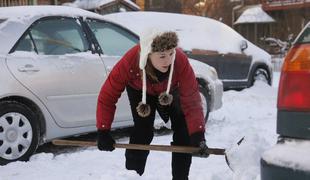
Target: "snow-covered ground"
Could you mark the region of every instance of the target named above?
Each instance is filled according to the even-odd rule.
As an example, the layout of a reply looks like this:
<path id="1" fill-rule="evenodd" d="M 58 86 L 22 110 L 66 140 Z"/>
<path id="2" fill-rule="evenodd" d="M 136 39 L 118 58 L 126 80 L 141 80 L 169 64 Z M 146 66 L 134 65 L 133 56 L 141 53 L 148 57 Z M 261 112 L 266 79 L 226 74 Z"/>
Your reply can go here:
<path id="1" fill-rule="evenodd" d="M 253 87 L 240 91 L 228 91 L 224 92 L 222 108 L 210 114 L 210 118 L 207 125 L 206 136 L 208 146 L 213 147 L 230 148 L 229 152 L 235 172 L 231 171 L 226 164 L 223 156 L 211 156 L 207 159 L 194 157 L 193 159 L 190 174 L 190 180 L 260 180 L 259 159 L 263 151 L 276 143 L 276 104 L 279 73 L 274 73 L 274 82 L 272 87 L 257 81 Z M 123 150 L 118 149 L 112 152 L 102 152 L 93 147 L 81 150 L 55 155 L 51 153 L 39 153 L 32 156 L 30 162 L 16 162 L 0 167 L 0 180 L 32 180 L 36 179 L 53 180 L 130 180 L 144 179 L 147 180 L 171 179 L 171 154 L 163 152 L 151 152 L 148 159 L 145 172 L 141 177 L 134 172 L 126 170 L 124 165 L 125 159 Z M 156 136 L 153 141 L 153 144 L 169 144 L 171 140 L 171 135 Z M 241 145 L 237 147 L 233 145 L 244 135 L 245 139 Z M 127 138 L 118 140 L 123 143 L 129 142 Z"/>

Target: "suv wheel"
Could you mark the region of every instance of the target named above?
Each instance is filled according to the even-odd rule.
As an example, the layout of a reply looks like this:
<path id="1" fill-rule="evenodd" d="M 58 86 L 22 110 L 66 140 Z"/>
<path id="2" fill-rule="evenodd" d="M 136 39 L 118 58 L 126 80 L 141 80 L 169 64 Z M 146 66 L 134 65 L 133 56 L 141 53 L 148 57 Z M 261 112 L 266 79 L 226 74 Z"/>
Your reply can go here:
<path id="1" fill-rule="evenodd" d="M 257 68 L 254 73 L 253 75 L 252 82 L 252 86 L 256 80 L 257 82 L 258 80 L 267 83 L 265 84 L 270 84 L 269 81 L 270 81 L 269 78 L 268 73 L 265 69 L 261 68 Z"/>
<path id="2" fill-rule="evenodd" d="M 30 156 L 34 153 L 38 145 L 39 139 L 39 129 L 37 116 L 35 114 L 30 108 L 23 104 L 15 101 L 4 101 L 0 103 L 0 165 L 4 165 L 10 162 L 19 160 L 23 161 L 28 160 Z"/>

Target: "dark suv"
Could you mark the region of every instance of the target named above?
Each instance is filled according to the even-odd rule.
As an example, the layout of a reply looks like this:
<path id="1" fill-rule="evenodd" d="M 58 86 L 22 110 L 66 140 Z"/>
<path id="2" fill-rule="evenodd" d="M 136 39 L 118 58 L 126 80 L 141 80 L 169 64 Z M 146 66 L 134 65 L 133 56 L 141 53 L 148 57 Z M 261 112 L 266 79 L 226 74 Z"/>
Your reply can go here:
<path id="1" fill-rule="evenodd" d="M 261 161 L 261 180 L 310 180 L 310 21 L 298 36 L 295 41 L 292 48 L 289 51 L 284 61 L 282 69 L 278 93 L 278 98 L 277 131 L 279 137 L 278 142 L 275 146 L 263 153 Z"/>

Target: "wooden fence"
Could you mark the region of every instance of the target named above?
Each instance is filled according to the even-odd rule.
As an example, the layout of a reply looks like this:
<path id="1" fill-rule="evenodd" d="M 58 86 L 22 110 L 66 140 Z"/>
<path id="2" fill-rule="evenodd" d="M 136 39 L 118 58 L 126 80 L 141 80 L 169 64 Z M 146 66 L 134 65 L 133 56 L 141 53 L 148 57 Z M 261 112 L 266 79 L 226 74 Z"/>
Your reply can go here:
<path id="1" fill-rule="evenodd" d="M 13 6 L 29 5 L 29 0 L 0 0 L 0 7 Z"/>

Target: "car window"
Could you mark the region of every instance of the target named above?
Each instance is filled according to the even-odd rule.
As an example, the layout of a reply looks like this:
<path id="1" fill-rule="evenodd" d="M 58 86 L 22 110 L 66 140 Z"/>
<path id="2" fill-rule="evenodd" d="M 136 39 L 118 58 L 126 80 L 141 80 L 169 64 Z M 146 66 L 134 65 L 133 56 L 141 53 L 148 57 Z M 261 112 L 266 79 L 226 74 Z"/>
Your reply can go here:
<path id="1" fill-rule="evenodd" d="M 35 46 L 39 54 L 50 55 L 57 55 L 70 54 L 87 51 L 89 48 L 87 41 L 86 36 L 82 30 L 81 26 L 78 24 L 76 19 L 66 18 L 56 18 L 54 19 L 48 19 L 42 20 L 36 23 L 30 30 L 31 35 L 33 38 Z"/>
<path id="2" fill-rule="evenodd" d="M 0 19 L 0 24 L 4 22 L 5 21 L 7 20 L 5 19 Z"/>
<path id="3" fill-rule="evenodd" d="M 27 33 L 18 43 L 16 47 L 15 51 L 23 51 L 34 52 L 35 50 L 34 51 L 34 46 L 31 40 L 29 33 Z"/>
<path id="4" fill-rule="evenodd" d="M 304 31 L 299 38 L 296 43 L 302 43 L 302 44 L 306 43 L 310 43 L 310 26 L 308 26 Z"/>
<path id="5" fill-rule="evenodd" d="M 128 32 L 120 27 L 117 26 L 110 23 L 100 22 L 102 21 L 89 20 L 88 23 L 98 42 L 105 55 L 116 56 L 121 56 L 125 54 L 125 52 L 135 45 L 138 41 L 138 38 Z"/>

